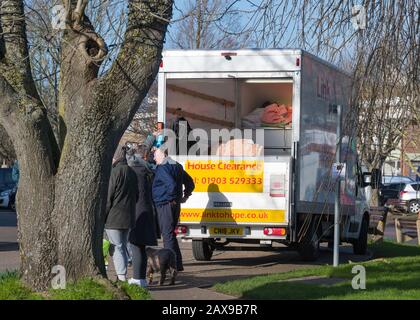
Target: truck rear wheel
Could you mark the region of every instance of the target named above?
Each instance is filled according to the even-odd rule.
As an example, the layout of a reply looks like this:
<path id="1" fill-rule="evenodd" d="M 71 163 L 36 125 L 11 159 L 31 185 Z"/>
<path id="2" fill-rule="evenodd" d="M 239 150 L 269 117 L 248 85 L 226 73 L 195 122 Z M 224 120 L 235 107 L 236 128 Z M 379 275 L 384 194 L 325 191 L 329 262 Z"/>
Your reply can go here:
<path id="1" fill-rule="evenodd" d="M 313 261 L 317 260 L 320 254 L 320 244 L 321 230 L 320 225 L 316 219 L 312 219 L 311 225 L 301 241 L 298 246 L 298 251 L 303 261 Z"/>
<path id="2" fill-rule="evenodd" d="M 360 231 L 359 238 L 353 242 L 353 250 L 354 254 L 362 255 L 366 254 L 367 249 L 368 233 L 368 229 L 369 225 L 368 220 L 366 218 L 362 220 L 361 230 Z"/>
<path id="3" fill-rule="evenodd" d="M 192 249 L 195 260 L 200 261 L 210 261 L 213 253 L 213 250 L 208 242 L 203 240 L 193 240 L 192 243 Z"/>

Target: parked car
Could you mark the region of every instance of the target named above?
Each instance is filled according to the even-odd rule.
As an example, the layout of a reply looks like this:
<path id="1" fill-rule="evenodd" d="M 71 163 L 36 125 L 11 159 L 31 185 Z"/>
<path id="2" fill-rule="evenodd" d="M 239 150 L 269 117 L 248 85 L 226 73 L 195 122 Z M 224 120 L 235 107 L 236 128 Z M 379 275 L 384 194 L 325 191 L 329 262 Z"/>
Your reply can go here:
<path id="1" fill-rule="evenodd" d="M 409 177 L 405 176 L 392 176 L 386 175 L 382 177 L 381 183 L 379 186 L 379 206 L 383 206 L 387 203 L 388 199 L 398 199 L 399 192 L 404 188 L 406 184 L 412 183 L 416 182 Z"/>
<path id="2" fill-rule="evenodd" d="M 7 208 L 13 210 L 15 210 L 15 203 L 17 188 L 15 187 L 12 189 L 11 189 L 0 192 L 0 208 Z"/>
<path id="3" fill-rule="evenodd" d="M 390 205 L 390 201 L 398 199 L 400 191 L 401 191 L 405 188 L 406 184 L 404 183 L 391 183 L 393 184 L 380 185 L 379 190 L 379 205 L 382 206 L 386 205 Z"/>
<path id="4" fill-rule="evenodd" d="M 407 176 L 393 176 L 386 175 L 382 176 L 382 184 L 385 185 L 393 184 L 410 183 L 415 182 L 413 179 Z"/>
<path id="5" fill-rule="evenodd" d="M 13 211 L 15 207 L 16 187 L 16 183 L 13 179 L 12 174 L 12 168 L 0 168 L 0 208 L 6 208 L 13 209 Z"/>
<path id="6" fill-rule="evenodd" d="M 393 192 L 398 189 L 398 195 L 388 199 L 386 203 L 387 205 L 396 209 L 402 210 L 410 214 L 418 214 L 420 211 L 420 182 L 415 183 L 399 184 L 398 186 L 394 186 Z"/>

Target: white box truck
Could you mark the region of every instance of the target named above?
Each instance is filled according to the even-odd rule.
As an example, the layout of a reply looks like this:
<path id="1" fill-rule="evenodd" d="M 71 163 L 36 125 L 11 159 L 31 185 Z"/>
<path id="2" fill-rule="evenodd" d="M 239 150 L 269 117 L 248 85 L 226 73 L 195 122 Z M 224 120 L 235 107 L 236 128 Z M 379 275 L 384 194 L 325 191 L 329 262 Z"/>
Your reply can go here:
<path id="1" fill-rule="evenodd" d="M 357 159 L 355 130 L 350 103 L 351 81 L 349 75 L 332 65 L 302 50 L 276 49 L 250 50 L 217 51 L 209 50 L 169 50 L 164 52 L 158 76 L 158 120 L 170 128 L 175 115 L 185 117 L 193 129 L 199 129 L 210 137 L 214 129 L 243 131 L 251 130 L 254 144 L 259 136 L 264 138 L 263 154 L 237 157 L 233 154 L 214 154 L 210 148 L 209 155 L 173 155 L 193 178 L 196 186 L 194 193 L 182 207 L 178 235 L 186 239 L 192 239 L 193 256 L 198 260 L 210 260 L 214 250 L 221 248 L 228 243 L 246 243 L 268 247 L 276 242 L 297 249 L 305 260 L 317 259 L 320 241 L 333 242 L 334 203 L 337 177 L 333 172 L 338 140 L 336 132 L 338 121 L 336 106 L 340 105 L 343 111 L 341 161 L 346 167 L 341 173 L 340 212 L 340 229 L 341 241 L 352 243 L 355 254 L 362 254 L 366 251 L 369 220 L 369 209 L 365 196 L 366 183 Z M 274 103 L 290 111 L 289 123 L 267 123 L 263 115 L 268 106 Z M 200 137 L 198 144 L 207 145 L 213 144 Z"/>

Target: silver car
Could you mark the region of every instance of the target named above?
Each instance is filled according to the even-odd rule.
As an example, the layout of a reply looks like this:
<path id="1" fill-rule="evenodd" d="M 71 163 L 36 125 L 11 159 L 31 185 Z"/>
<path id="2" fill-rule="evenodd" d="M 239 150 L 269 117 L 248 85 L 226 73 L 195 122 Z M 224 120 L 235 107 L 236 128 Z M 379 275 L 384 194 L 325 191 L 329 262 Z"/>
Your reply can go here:
<path id="1" fill-rule="evenodd" d="M 383 176 L 382 177 L 382 184 L 385 185 L 391 184 L 408 183 L 413 183 L 416 181 L 411 178 L 407 176 L 393 176 L 385 175 Z"/>
<path id="2" fill-rule="evenodd" d="M 396 208 L 402 209 L 410 214 L 418 214 L 420 211 L 420 182 L 410 183 L 401 186 L 400 193 L 399 191 L 398 199 L 393 199 L 393 201 L 387 201 L 393 203 Z"/>

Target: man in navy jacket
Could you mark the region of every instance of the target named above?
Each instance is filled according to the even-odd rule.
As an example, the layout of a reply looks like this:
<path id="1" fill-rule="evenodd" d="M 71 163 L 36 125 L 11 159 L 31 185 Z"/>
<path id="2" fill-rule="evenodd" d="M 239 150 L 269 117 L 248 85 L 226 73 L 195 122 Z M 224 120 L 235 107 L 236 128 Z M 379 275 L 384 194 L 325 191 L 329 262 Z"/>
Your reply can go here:
<path id="1" fill-rule="evenodd" d="M 182 256 L 176 236 L 175 229 L 178 223 L 180 214 L 180 204 L 186 202 L 188 198 L 192 193 L 195 187 L 193 180 L 189 174 L 183 170 L 183 166 L 166 155 L 165 151 L 161 149 L 157 149 L 153 155 L 157 165 L 152 187 L 152 192 L 153 200 L 155 204 L 157 212 L 164 245 L 164 247 L 175 251 L 178 271 L 183 271 Z"/>

